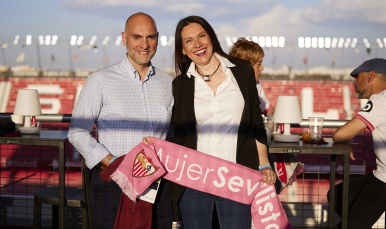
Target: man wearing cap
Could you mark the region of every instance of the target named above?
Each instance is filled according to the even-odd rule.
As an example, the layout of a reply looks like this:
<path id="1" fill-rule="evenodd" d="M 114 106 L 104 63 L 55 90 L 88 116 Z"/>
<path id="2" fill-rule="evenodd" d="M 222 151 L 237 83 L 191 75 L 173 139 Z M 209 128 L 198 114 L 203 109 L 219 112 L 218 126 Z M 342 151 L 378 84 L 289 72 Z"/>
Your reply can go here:
<path id="1" fill-rule="evenodd" d="M 364 62 L 350 74 L 355 80 L 353 84 L 355 88 L 355 97 L 359 99 L 368 99 L 366 105 L 357 113 L 355 117 L 335 132 L 333 136 L 333 142 L 339 142 L 348 143 L 358 134 L 367 128 L 372 133 L 374 149 L 376 156 L 377 169 L 358 178 L 350 180 L 349 186 L 348 223 L 347 228 L 353 228 L 357 229 L 364 228 L 371 228 L 386 209 L 386 59 L 376 58 Z M 341 216 L 342 208 L 342 184 L 337 184 L 334 203 L 336 212 Z M 350 153 L 351 160 L 355 160 L 352 150 Z"/>

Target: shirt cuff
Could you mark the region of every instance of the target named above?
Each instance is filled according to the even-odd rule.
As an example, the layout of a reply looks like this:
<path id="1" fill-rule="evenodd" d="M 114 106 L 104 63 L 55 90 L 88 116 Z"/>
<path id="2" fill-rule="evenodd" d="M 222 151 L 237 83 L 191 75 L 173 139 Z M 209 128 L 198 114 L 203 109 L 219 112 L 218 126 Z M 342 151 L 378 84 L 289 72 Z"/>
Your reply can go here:
<path id="1" fill-rule="evenodd" d="M 97 144 L 88 154 L 85 161 L 86 161 L 86 166 L 91 169 L 94 167 L 108 155 L 111 153 L 102 145 L 101 144 Z"/>
<path id="2" fill-rule="evenodd" d="M 267 109 L 262 112 L 263 114 L 267 114 L 268 111 L 272 110 L 273 106 L 271 104 Z"/>
<path id="3" fill-rule="evenodd" d="M 355 118 L 356 118 L 360 119 L 364 124 L 365 122 L 365 124 L 371 133 L 374 129 L 375 129 L 373 125 L 365 118 L 362 116 L 358 114 L 356 114 Z"/>

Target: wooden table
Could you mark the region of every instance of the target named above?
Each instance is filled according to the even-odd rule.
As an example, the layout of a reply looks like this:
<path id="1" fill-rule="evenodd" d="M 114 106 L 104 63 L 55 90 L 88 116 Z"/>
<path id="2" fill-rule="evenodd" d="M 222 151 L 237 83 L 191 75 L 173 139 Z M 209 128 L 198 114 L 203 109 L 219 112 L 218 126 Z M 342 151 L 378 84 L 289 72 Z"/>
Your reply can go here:
<path id="1" fill-rule="evenodd" d="M 21 137 L 0 137 L 0 144 L 30 145 L 49 146 L 55 146 L 59 147 L 59 229 L 65 229 L 65 142 L 67 138 L 68 131 L 61 131 L 41 130 L 40 134 L 34 135 L 24 135 Z"/>
<path id="2" fill-rule="evenodd" d="M 330 194 L 329 199 L 334 201 L 335 187 L 336 158 L 336 155 L 344 155 L 343 180 L 343 199 L 342 222 L 342 229 L 347 229 L 348 203 L 349 180 L 350 154 L 351 147 L 347 144 L 333 143 L 331 138 L 324 139 L 329 144 L 322 145 L 303 143 L 302 141 L 296 142 L 280 142 L 272 141 L 269 146 L 269 153 L 301 154 L 312 154 L 327 155 L 331 155 L 330 182 Z M 334 204 L 330 204 L 329 208 L 329 212 L 328 219 L 329 220 L 328 227 L 331 229 L 333 228 L 334 220 Z"/>

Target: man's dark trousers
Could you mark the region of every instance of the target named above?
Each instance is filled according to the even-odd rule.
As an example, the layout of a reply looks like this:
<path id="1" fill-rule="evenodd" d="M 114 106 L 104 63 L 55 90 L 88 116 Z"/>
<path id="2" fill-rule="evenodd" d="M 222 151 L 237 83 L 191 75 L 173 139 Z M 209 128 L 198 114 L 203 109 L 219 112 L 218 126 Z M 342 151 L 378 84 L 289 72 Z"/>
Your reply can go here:
<path id="1" fill-rule="evenodd" d="M 365 175 L 349 181 L 349 194 L 348 203 L 349 207 L 348 212 L 348 221 L 347 228 L 352 229 L 367 229 L 371 228 L 384 212 L 386 208 L 386 184 L 374 176 L 372 171 Z M 343 186 L 342 183 L 337 185 L 336 184 L 334 206 L 335 211 L 340 217 L 342 214 L 342 210 Z M 337 228 L 341 228 L 340 223 Z M 332 204 L 330 199 L 328 203 Z"/>
<path id="2" fill-rule="evenodd" d="M 99 173 L 104 170 L 98 167 L 94 172 L 90 186 L 92 201 L 93 224 L 95 229 L 113 229 L 121 198 L 122 190 L 114 181 L 107 182 L 100 179 Z M 156 201 L 153 206 L 152 221 L 153 225 L 152 228 L 157 229 L 171 229 L 173 220 L 172 203 L 165 193 L 166 188 L 165 187 L 166 182 L 162 180 L 158 193 Z"/>

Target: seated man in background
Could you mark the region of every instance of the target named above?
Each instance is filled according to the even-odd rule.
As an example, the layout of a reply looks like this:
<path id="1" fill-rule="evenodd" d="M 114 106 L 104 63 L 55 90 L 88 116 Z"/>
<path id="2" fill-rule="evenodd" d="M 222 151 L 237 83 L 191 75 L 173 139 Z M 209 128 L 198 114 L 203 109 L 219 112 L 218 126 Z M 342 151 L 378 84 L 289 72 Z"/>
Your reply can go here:
<path id="1" fill-rule="evenodd" d="M 333 136 L 333 142 L 339 142 L 348 143 L 358 134 L 367 128 L 372 134 L 374 146 L 374 151 L 376 155 L 377 169 L 358 178 L 349 181 L 348 223 L 347 228 L 371 228 L 380 217 L 386 208 L 386 59 L 377 58 L 366 61 L 349 74 L 356 79 L 353 84 L 355 88 L 355 97 L 359 99 L 369 99 L 366 105 L 357 113 L 355 117 L 335 132 Z M 341 217 L 342 209 L 342 184 L 336 185 L 335 199 L 333 202 L 329 199 L 329 203 L 335 205 L 335 210 Z M 355 160 L 352 150 L 350 153 L 351 160 Z"/>

